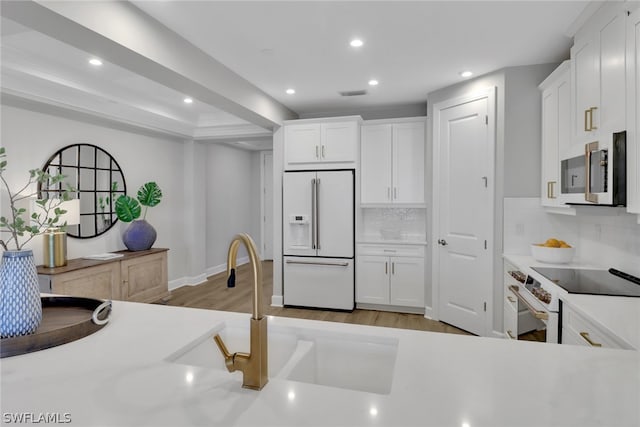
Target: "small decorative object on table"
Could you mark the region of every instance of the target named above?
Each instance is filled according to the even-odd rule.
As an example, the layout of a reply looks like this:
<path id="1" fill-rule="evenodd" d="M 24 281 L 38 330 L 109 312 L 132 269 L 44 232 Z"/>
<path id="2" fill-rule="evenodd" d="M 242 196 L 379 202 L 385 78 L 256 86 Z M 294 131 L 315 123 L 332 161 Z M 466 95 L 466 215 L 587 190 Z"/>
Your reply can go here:
<path id="1" fill-rule="evenodd" d="M 158 185 L 154 182 L 146 182 L 138 191 L 137 196 L 137 200 L 129 196 L 120 196 L 116 201 L 116 213 L 119 219 L 124 222 L 131 222 L 123 234 L 123 241 L 126 247 L 131 251 L 138 251 L 150 249 L 156 240 L 157 234 L 154 228 L 145 220 L 148 207 L 152 207 L 159 204 L 162 197 L 162 193 Z M 138 220 L 142 212 L 141 205 L 145 207 L 144 214 L 141 220 Z"/>
<path id="2" fill-rule="evenodd" d="M 60 218 L 67 212 L 60 207 L 63 202 L 70 200 L 70 194 L 73 189 L 59 190 L 59 199 L 36 199 L 35 206 L 41 213 L 35 211 L 29 216 L 27 212 L 28 201 L 38 193 L 32 190 L 33 185 L 40 182 L 63 183 L 64 175 L 53 176 L 38 169 L 30 170 L 29 182 L 18 191 L 12 192 L 4 175 L 7 165 L 5 148 L 0 147 L 0 179 L 8 196 L 10 211 L 9 217 L 0 216 L 0 231 L 10 234 L 8 238 L 0 240 L 0 245 L 4 250 L 0 267 L 0 334 L 2 338 L 13 337 L 30 334 L 36 331 L 42 319 L 42 308 L 39 289 L 38 277 L 32 251 L 23 249 L 27 242 L 37 235 L 50 228 L 58 225 Z M 22 241 L 18 239 L 26 236 L 26 240 Z M 25 221 L 23 216 L 31 217 Z M 67 224 L 62 224 L 62 231 Z M 16 248 L 10 250 L 9 245 Z"/>

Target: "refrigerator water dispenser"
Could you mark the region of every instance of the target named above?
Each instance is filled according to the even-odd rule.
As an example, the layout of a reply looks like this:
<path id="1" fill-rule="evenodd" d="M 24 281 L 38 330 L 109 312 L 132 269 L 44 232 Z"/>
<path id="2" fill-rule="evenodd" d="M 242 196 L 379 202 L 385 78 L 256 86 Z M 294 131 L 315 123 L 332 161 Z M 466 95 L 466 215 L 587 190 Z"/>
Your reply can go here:
<path id="1" fill-rule="evenodd" d="M 290 243 L 289 241 L 291 247 L 309 247 L 311 229 L 310 228 L 310 220 L 308 215 L 290 215 L 289 219 L 290 235 Z"/>

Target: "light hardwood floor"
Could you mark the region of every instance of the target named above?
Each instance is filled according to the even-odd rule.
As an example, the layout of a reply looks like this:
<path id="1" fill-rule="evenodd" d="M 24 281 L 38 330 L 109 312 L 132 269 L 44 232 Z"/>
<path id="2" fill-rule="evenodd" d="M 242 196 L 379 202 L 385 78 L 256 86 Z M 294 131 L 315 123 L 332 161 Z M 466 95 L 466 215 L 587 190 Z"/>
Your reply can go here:
<path id="1" fill-rule="evenodd" d="M 422 315 L 357 309 L 352 312 L 345 312 L 314 309 L 271 307 L 270 303 L 273 292 L 272 274 L 273 263 L 269 261 L 263 261 L 263 286 L 264 296 L 263 307 L 264 313 L 268 315 L 357 324 L 460 334 L 471 335 L 464 331 L 444 323 L 427 319 Z M 250 313 L 252 309 L 252 279 L 249 264 L 244 264 L 237 269 L 235 288 L 226 288 L 226 274 L 222 273 L 209 277 L 207 281 L 201 285 L 181 287 L 171 292 L 171 297 L 168 301 L 167 305 Z"/>

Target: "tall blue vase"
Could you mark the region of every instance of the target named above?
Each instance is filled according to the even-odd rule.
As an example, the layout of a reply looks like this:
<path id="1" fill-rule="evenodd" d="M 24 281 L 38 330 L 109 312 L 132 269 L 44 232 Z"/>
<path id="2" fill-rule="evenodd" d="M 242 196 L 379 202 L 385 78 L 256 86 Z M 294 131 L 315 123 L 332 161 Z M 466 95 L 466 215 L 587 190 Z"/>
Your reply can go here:
<path id="1" fill-rule="evenodd" d="M 39 289 L 38 277 L 32 250 L 10 250 L 3 253 L 0 268 L 0 335 L 4 338 L 31 334 L 36 331 L 42 320 L 42 307 Z"/>
<path id="2" fill-rule="evenodd" d="M 125 245 L 130 251 L 136 251 L 147 250 L 151 248 L 155 241 L 157 236 L 156 230 L 145 220 L 133 220 L 124 233 L 122 238 Z"/>

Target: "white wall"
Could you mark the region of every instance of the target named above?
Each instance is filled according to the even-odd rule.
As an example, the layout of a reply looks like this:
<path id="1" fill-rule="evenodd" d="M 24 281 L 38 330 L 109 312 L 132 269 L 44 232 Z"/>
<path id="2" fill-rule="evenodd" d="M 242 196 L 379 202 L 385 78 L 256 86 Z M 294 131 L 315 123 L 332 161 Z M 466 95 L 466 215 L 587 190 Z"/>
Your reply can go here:
<path id="1" fill-rule="evenodd" d="M 221 144 L 212 143 L 207 145 L 206 154 L 206 183 L 205 187 L 206 203 L 206 225 L 202 229 L 206 229 L 207 270 L 209 274 L 221 271 L 226 267 L 228 244 L 236 233 L 249 233 L 259 246 L 260 233 L 259 222 L 260 213 L 259 202 L 260 198 L 255 195 L 259 191 L 260 183 L 259 153 L 247 151 Z M 238 258 L 246 257 L 246 251 L 242 247 L 238 254 Z"/>
<path id="2" fill-rule="evenodd" d="M 559 215 L 546 213 L 538 196 L 534 198 L 505 198 L 504 217 L 504 252 L 512 254 L 530 255 L 530 244 L 544 241 L 549 238 L 554 237 L 564 240 L 577 249 L 574 261 L 604 268 L 615 268 L 640 277 L 640 228 L 635 215 L 627 214 L 623 208 L 595 207 L 578 207 L 576 216 Z"/>
<path id="3" fill-rule="evenodd" d="M 40 168 L 53 153 L 64 146 L 75 143 L 91 143 L 104 149 L 116 159 L 124 172 L 128 193 L 133 195 L 144 182 L 155 180 L 163 191 L 162 203 L 148 211 L 147 220 L 157 229 L 158 237 L 154 247 L 169 247 L 169 279 L 185 276 L 187 263 L 184 221 L 182 215 L 184 181 L 183 142 L 166 138 L 154 137 L 47 114 L 1 105 L 1 142 L 7 151 L 8 163 L 6 179 L 13 188 L 26 182 L 29 169 Z M 90 239 L 68 238 L 68 258 L 75 258 L 87 255 L 125 249 L 120 236 L 126 225 L 120 222 L 102 236 Z M 41 237 L 37 237 L 29 243 L 29 248 L 33 249 L 36 263 L 42 263 Z M 3 215 L 8 207 L 3 203 Z"/>

